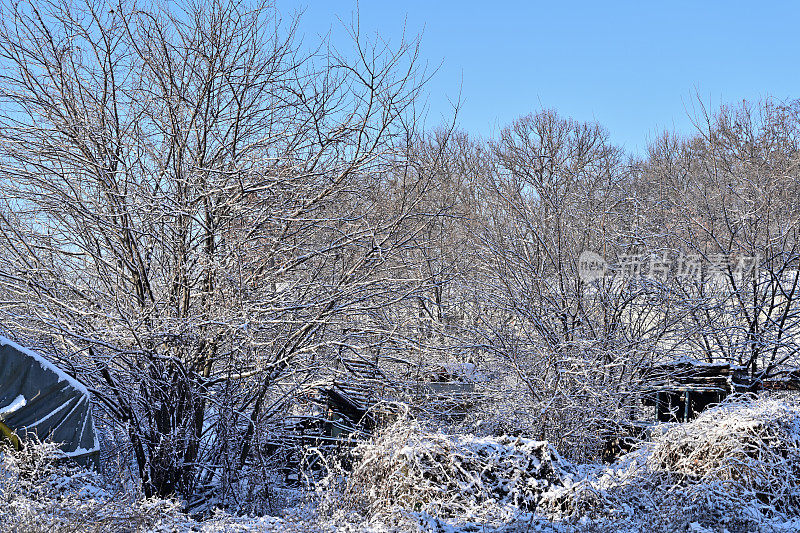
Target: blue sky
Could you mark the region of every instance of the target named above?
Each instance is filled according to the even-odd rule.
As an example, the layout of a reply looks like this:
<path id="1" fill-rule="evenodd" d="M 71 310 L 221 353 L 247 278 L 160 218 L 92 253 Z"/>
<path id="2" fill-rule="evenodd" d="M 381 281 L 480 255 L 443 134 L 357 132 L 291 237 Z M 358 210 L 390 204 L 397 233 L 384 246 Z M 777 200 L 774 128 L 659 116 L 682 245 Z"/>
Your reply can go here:
<path id="1" fill-rule="evenodd" d="M 461 94 L 462 106 L 458 120 L 459 128 L 487 138 L 515 118 L 545 106 L 579 120 L 596 120 L 609 130 L 612 140 L 634 154 L 643 152 L 649 139 L 666 129 L 689 134 L 693 128 L 686 112 L 696 105 L 695 93 L 710 106 L 771 96 L 782 100 L 800 97 L 800 2 L 619 2 L 423 1 L 413 0 L 400 2 L 340 0 L 276 0 L 276 7 L 286 18 L 299 9 L 305 10 L 298 30 L 309 41 L 331 30 L 334 43 L 344 44 L 344 32 L 337 17 L 348 23 L 357 8 L 363 33 L 378 32 L 391 42 L 398 42 L 405 23 L 407 34 L 422 34 L 422 59 L 433 68 L 442 64 L 427 88 L 429 110 L 428 123 L 433 125 L 449 113 L 449 102 Z"/>

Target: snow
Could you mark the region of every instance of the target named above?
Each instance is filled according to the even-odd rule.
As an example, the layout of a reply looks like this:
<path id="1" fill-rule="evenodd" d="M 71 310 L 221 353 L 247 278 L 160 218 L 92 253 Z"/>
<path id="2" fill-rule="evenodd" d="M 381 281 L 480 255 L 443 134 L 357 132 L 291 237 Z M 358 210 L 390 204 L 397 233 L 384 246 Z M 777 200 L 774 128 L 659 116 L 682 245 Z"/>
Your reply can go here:
<path id="1" fill-rule="evenodd" d="M 69 457 L 75 457 L 79 456 L 84 455 L 98 451 L 99 445 L 91 449 L 87 449 L 79 447 L 72 451 L 67 452 L 63 452 L 63 454 Z"/>
<path id="2" fill-rule="evenodd" d="M 25 406 L 28 403 L 23 395 L 19 395 L 8 405 L 0 408 L 0 416 L 10 414 Z"/>
<path id="3" fill-rule="evenodd" d="M 30 427 L 34 427 L 39 425 L 45 422 L 65 409 L 69 405 L 66 403 L 62 403 L 61 405 L 47 413 L 44 417 L 38 419 L 27 425 Z"/>
<path id="4" fill-rule="evenodd" d="M 705 412 L 694 421 L 684 424 L 666 424 L 655 429 L 652 442 L 645 442 L 612 465 L 572 464 L 562 460 L 546 442 L 508 436 L 492 437 L 430 433 L 412 422 L 391 427 L 375 441 L 357 446 L 352 473 L 342 469 L 326 481 L 319 509 L 334 529 L 340 524 L 358 522 L 353 516 L 362 516 L 362 524 L 382 523 L 385 530 L 448 531 L 454 533 L 473 531 L 664 531 L 797 531 L 800 524 L 800 481 L 800 405 L 744 395 Z"/>
<path id="5" fill-rule="evenodd" d="M 99 474 L 59 460 L 63 455 L 53 443 L 32 443 L 21 451 L 0 454 L 0 494 L 3 504 L 0 508 L 0 518 L 6 531 L 147 531 L 168 533 L 210 532 L 309 532 L 322 531 L 302 515 L 296 519 L 267 516 L 261 517 L 233 516 L 221 511 L 216 512 L 202 521 L 198 521 L 183 513 L 177 501 L 168 499 L 146 499 L 137 494 L 135 489 L 121 490 Z"/>
<path id="6" fill-rule="evenodd" d="M 318 485 L 314 505 L 294 518 L 233 516 L 220 511 L 199 522 L 181 513 L 177 503 L 167 500 L 145 500 L 119 496 L 95 475 L 76 470 L 52 470 L 45 479 L 21 480 L 15 469 L 13 455 L 5 456 L 0 474 L 0 497 L 13 502 L 15 512 L 30 512 L 34 516 L 111 520 L 128 520 L 149 531 L 415 531 L 470 532 L 559 531 L 704 532 L 717 531 L 797 531 L 800 527 L 798 465 L 800 461 L 800 406 L 780 400 L 744 396 L 707 411 L 690 423 L 664 425 L 654 432 L 653 439 L 611 465 L 573 464 L 560 457 L 548 442 L 504 435 L 495 437 L 451 434 L 428 430 L 414 421 L 401 420 L 375 439 L 356 446 L 352 468 L 339 469 L 332 461 L 330 475 Z M 23 453 L 36 454 L 35 447 Z M 2 480 L 10 474 L 13 483 Z"/>

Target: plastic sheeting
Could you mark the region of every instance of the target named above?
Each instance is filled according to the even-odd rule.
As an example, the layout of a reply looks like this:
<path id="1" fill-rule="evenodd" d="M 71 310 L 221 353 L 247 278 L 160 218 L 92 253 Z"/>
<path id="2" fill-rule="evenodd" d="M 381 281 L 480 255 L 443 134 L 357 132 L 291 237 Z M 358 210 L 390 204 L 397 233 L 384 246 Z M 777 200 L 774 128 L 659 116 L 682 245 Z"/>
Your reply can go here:
<path id="1" fill-rule="evenodd" d="M 60 444 L 61 450 L 68 456 L 85 465 L 96 466 L 99 453 L 99 446 L 91 412 L 90 394 L 83 385 L 63 372 L 36 352 L 24 348 L 4 337 L 0 337 L 0 419 L 24 441 L 33 434 L 41 440 L 50 440 Z"/>

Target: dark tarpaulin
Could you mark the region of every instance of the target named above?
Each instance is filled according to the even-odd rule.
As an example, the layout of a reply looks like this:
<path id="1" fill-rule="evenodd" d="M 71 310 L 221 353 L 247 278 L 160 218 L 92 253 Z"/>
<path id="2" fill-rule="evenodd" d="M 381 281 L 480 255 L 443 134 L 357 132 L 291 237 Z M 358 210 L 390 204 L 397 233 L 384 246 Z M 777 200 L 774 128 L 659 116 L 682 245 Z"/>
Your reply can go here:
<path id="1" fill-rule="evenodd" d="M 91 413 L 91 405 L 89 391 L 80 383 L 66 374 L 37 353 L 22 347 L 4 337 L 0 337 L 0 419 L 23 440 L 34 433 L 39 439 L 61 443 L 60 448 L 68 456 L 84 465 L 96 466 L 99 453 L 99 446 Z"/>

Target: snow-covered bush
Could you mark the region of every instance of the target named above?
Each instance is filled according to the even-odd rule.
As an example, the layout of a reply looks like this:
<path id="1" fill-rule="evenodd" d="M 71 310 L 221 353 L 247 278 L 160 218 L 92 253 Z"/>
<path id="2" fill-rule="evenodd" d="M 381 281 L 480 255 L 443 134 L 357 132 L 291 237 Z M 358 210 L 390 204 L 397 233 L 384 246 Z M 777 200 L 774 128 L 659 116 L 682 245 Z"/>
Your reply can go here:
<path id="1" fill-rule="evenodd" d="M 4 446 L 0 447 L 0 523 L 5 531 L 32 533 L 103 532 L 161 532 L 179 533 L 193 531 L 266 531 L 312 531 L 308 522 L 292 522 L 273 517 L 253 518 L 232 516 L 219 512 L 200 523 L 182 512 L 178 501 L 165 499 L 149 499 L 138 497 L 138 491 L 117 489 L 100 475 L 67 461 L 54 444 L 28 442 L 22 451 L 14 451 Z"/>
<path id="2" fill-rule="evenodd" d="M 517 437 L 479 437 L 426 432 L 418 423 L 406 419 L 394 423 L 372 441 L 361 443 L 353 450 L 354 460 L 352 471 L 347 474 L 341 469 L 333 469 L 327 481 L 329 491 L 321 509 L 351 510 L 366 516 L 387 515 L 400 511 L 419 512 L 441 517 L 468 517 L 499 518 L 534 509 L 542 492 L 571 483 L 575 474 L 571 466 L 546 442 Z"/>
<path id="3" fill-rule="evenodd" d="M 643 386 L 639 377 L 639 370 L 631 369 L 629 361 L 634 355 L 619 357 L 607 353 L 590 343 L 575 343 L 562 353 L 557 354 L 525 344 L 515 348 L 519 353 L 497 355 L 493 361 L 493 382 L 486 388 L 486 400 L 468 416 L 466 422 L 454 432 L 470 432 L 499 435 L 522 435 L 549 442 L 564 458 L 577 463 L 600 461 L 610 431 L 616 421 L 648 417 L 652 411 L 643 412 L 640 400 Z M 556 367 L 545 371 L 549 364 Z"/>
<path id="4" fill-rule="evenodd" d="M 563 460 L 547 442 L 517 437 L 481 437 L 433 432 L 407 417 L 395 422 L 373 440 L 362 442 L 338 458 L 325 453 L 317 456 L 328 465 L 328 476 L 317 484 L 318 508 L 298 509 L 295 518 L 247 518 L 218 513 L 199 523 L 181 512 L 176 501 L 139 498 L 134 491 L 118 491 L 99 475 L 59 460 L 55 446 L 30 444 L 21 452 L 4 451 L 0 459 L 0 522 L 9 530 L 53 533 L 71 531 L 373 531 L 593 531 L 673 532 L 678 531 L 797 531 L 800 527 L 800 406 L 786 400 L 746 397 L 713 408 L 688 424 L 668 424 L 653 432 L 653 439 L 611 465 L 575 465 Z"/>
<path id="5" fill-rule="evenodd" d="M 691 423 L 666 425 L 654 433 L 652 442 L 643 443 L 640 449 L 623 457 L 614 465 L 587 469 L 585 477 L 572 486 L 550 491 L 542 496 L 538 511 L 553 519 L 571 522 L 588 521 L 598 528 L 612 530 L 617 527 L 635 531 L 685 531 L 689 530 L 740 531 L 795 531 L 800 524 L 800 409 L 795 403 L 745 396 L 724 403 L 703 413 Z"/>
<path id="6" fill-rule="evenodd" d="M 30 442 L 19 452 L 4 448 L 0 454 L 0 523 L 10 530 L 53 532 L 80 531 L 95 531 L 142 530 L 156 527 L 163 517 L 178 514 L 178 503 L 167 500 L 138 500 L 131 494 L 112 491 L 99 474 L 69 463 L 60 454 L 58 448 L 52 443 L 35 444 Z"/>
<path id="7" fill-rule="evenodd" d="M 657 438 L 648 457 L 648 468 L 669 472 L 680 476 L 689 483 L 715 484 L 727 495 L 754 497 L 764 504 L 782 510 L 798 509 L 800 505 L 800 407 L 776 400 L 756 400 L 747 396 L 704 412 L 693 423 L 673 426 Z"/>
<path id="8" fill-rule="evenodd" d="M 397 422 L 374 440 L 356 446 L 351 469 L 332 467 L 330 476 L 318 488 L 322 496 L 319 509 L 329 524 L 357 523 L 405 528 L 419 528 L 425 531 L 517 531 L 540 530 L 581 531 L 796 531 L 800 524 L 800 407 L 786 402 L 745 396 L 710 410 L 688 424 L 667 424 L 654 431 L 653 439 L 609 466 L 596 464 L 576 465 L 564 461 L 547 442 L 504 436 L 492 438 L 434 433 L 409 420 Z"/>

